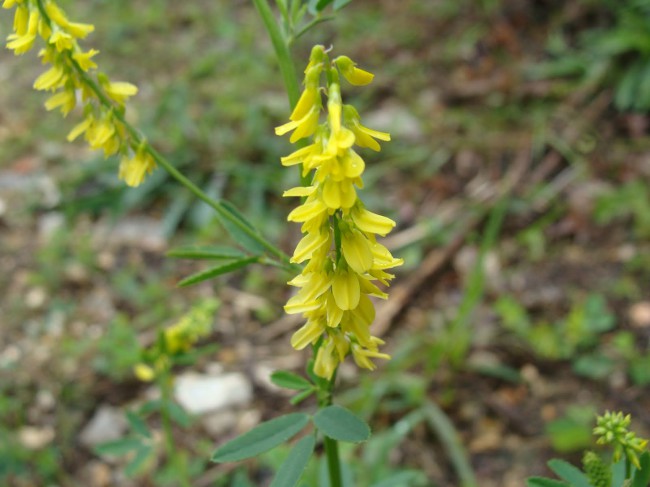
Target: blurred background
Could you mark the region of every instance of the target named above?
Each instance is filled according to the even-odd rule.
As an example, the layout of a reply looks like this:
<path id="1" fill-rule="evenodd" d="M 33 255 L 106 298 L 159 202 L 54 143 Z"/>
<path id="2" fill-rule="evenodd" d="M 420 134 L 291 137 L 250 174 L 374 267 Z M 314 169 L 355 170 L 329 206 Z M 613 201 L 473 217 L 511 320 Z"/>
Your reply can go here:
<path id="1" fill-rule="evenodd" d="M 341 370 L 340 401 L 369 419 L 375 435 L 361 457 L 355 449 L 344 450 L 357 476 L 354 486 L 366 486 L 404 470 L 404 486 L 460 486 L 473 472 L 480 487 L 520 487 L 528 475 L 548 475 L 545 463 L 553 454 L 579 463 L 579 451 L 591 445 L 594 414 L 612 408 L 632 413 L 639 434 L 650 435 L 650 189 L 650 2 L 646 0 L 402 0 L 354 0 L 332 20 L 317 26 L 294 42 L 295 64 L 301 70 L 314 43 L 334 46 L 334 55 L 346 54 L 377 76 L 369 87 L 349 89 L 342 95 L 358 107 L 365 125 L 393 135 L 380 153 L 364 153 L 367 164 L 363 197 L 368 207 L 399 222 L 385 243 L 407 263 L 398 270 L 389 301 L 380 303 L 375 329 L 394 358 L 372 374 L 348 364 Z M 221 302 L 205 344 L 216 348 L 191 367 L 177 368 L 177 399 L 192 418 L 176 431 L 177 449 L 187 452 L 195 486 L 267 486 L 282 450 L 245 465 L 218 466 L 207 461 L 217 444 L 291 408 L 286 395 L 269 383 L 268 374 L 278 368 L 302 372 L 307 353 L 292 351 L 288 339 L 301 322 L 284 316 L 282 307 L 290 292 L 283 271 L 258 266 L 189 288 L 176 288 L 178 280 L 204 267 L 201 262 L 168 259 L 164 253 L 178 245 L 229 243 L 213 213 L 159 169 L 140 188 L 130 189 L 117 179 L 117 162 L 64 140 L 79 114 L 64 119 L 43 109 L 44 96 L 30 87 L 42 70 L 34 52 L 18 58 L 3 49 L 0 62 L 0 486 L 176 486 L 173 474 L 158 467 L 163 450 L 126 475 L 130 455 L 102 454 L 97 445 L 133 435 L 124 413 L 157 393 L 132 375 L 143 347 L 153 343 L 158 329 L 174 323 L 200 298 L 218 297 Z M 159 151 L 209 194 L 229 199 L 273 241 L 290 253 L 299 236 L 298 225 L 284 223 L 293 202 L 279 196 L 299 178 L 297 172 L 280 167 L 279 158 L 292 148 L 272 130 L 289 116 L 288 103 L 269 40 L 250 1 L 60 0 L 70 18 L 97 26 L 83 46 L 97 48 L 99 67 L 113 79 L 137 83 L 141 92 L 129 103 L 129 115 Z M 223 401 L 206 405 L 196 380 Z M 12 17 L 0 15 L 1 37 L 10 34 Z M 438 409 L 425 421 L 410 414 L 433 405 Z M 447 446 L 457 434 L 463 449 Z"/>

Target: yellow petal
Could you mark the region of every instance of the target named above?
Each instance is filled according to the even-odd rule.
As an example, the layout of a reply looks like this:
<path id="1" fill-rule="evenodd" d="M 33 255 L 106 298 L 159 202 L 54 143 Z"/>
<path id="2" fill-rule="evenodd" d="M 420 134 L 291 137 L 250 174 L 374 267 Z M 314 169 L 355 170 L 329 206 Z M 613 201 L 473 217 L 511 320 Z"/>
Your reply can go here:
<path id="1" fill-rule="evenodd" d="M 336 274 L 332 283 L 332 292 L 337 306 L 343 310 L 350 310 L 355 308 L 358 306 L 360 298 L 360 286 L 359 279 L 355 273 L 344 271 Z"/>
<path id="2" fill-rule="evenodd" d="M 354 151 L 351 149 L 346 152 L 341 161 L 343 168 L 344 175 L 348 178 L 355 178 L 360 176 L 363 172 L 365 168 L 365 163 L 363 159 Z"/>
<path id="3" fill-rule="evenodd" d="M 322 325 L 318 322 L 310 321 L 294 333 L 291 339 L 291 344 L 294 349 L 298 350 L 302 350 L 308 345 L 315 342 L 322 334 L 324 330 Z"/>
<path id="4" fill-rule="evenodd" d="M 92 116 L 88 116 L 88 117 L 74 127 L 66 137 L 69 143 L 74 140 L 83 133 L 90 127 L 94 120 Z"/>
<path id="5" fill-rule="evenodd" d="M 283 197 L 305 197 L 310 195 L 317 189 L 313 186 L 309 186 L 305 187 L 301 186 L 284 191 Z"/>
<path id="6" fill-rule="evenodd" d="M 341 245 L 344 257 L 349 266 L 358 274 L 364 274 L 373 266 L 373 256 L 370 244 L 367 238 L 361 232 L 354 230 L 342 232 L 342 240 Z"/>
<path id="7" fill-rule="evenodd" d="M 355 207 L 350 213 L 353 221 L 358 228 L 364 232 L 373 233 L 383 236 L 389 233 L 396 224 L 393 220 L 360 207 Z"/>

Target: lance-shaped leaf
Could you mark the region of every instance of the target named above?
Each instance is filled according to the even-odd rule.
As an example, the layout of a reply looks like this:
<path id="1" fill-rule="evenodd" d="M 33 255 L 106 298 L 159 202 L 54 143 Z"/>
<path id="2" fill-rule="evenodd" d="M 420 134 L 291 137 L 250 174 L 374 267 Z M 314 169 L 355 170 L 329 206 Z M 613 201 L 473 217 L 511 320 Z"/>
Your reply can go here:
<path id="1" fill-rule="evenodd" d="M 295 487 L 302 475 L 309 461 L 315 446 L 315 436 L 311 434 L 306 436 L 296 443 L 285 460 L 280 467 L 270 487 Z"/>
<path id="2" fill-rule="evenodd" d="M 248 458 L 254 457 L 271 449 L 283 443 L 293 437 L 307 425 L 309 421 L 309 415 L 302 413 L 291 413 L 260 424 L 248 432 L 228 442 L 222 446 L 213 454 L 212 461 L 217 462 L 229 462 L 242 460 Z"/>
<path id="3" fill-rule="evenodd" d="M 178 283 L 178 286 L 183 287 L 195 284 L 215 277 L 221 275 L 237 270 L 257 261 L 259 257 L 255 256 L 235 261 L 209 268 L 209 269 L 196 273 L 184 279 Z"/>
<path id="4" fill-rule="evenodd" d="M 217 217 L 226 230 L 237 243 L 247 250 L 253 253 L 260 253 L 265 251 L 265 247 L 258 241 L 249 234 L 259 234 L 258 230 L 229 202 L 222 200 L 220 204 L 222 210 L 217 213 Z"/>
<path id="5" fill-rule="evenodd" d="M 217 245 L 211 246 L 203 246 L 194 245 L 190 246 L 185 246 L 170 250 L 167 254 L 168 257 L 192 259 L 225 259 L 223 260 L 240 259 L 247 257 L 241 250 L 230 247 Z"/>

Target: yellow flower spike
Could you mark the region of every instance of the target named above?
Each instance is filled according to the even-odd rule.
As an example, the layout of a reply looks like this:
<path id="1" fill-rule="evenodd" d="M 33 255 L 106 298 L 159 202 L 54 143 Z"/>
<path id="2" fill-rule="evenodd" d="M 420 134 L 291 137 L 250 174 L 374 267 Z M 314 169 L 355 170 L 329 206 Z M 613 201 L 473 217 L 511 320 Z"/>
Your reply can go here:
<path id="1" fill-rule="evenodd" d="M 6 9 L 9 9 L 13 7 L 17 3 L 21 3 L 16 1 L 18 0 L 4 0 L 2 7 Z"/>
<path id="2" fill-rule="evenodd" d="M 100 52 L 92 48 L 89 52 L 78 52 L 73 54 L 72 57 L 77 63 L 82 70 L 86 72 L 90 70 L 97 68 L 97 64 L 90 59 Z"/>
<path id="3" fill-rule="evenodd" d="M 64 85 L 67 80 L 67 77 L 64 70 L 61 66 L 55 65 L 36 79 L 33 85 L 34 88 L 39 91 L 54 90 Z"/>
<path id="4" fill-rule="evenodd" d="M 339 56 L 334 61 L 344 77 L 349 83 L 355 86 L 361 86 L 369 84 L 373 80 L 374 76 L 373 74 L 369 72 L 356 67 L 356 64 L 348 56 Z"/>
<path id="5" fill-rule="evenodd" d="M 138 88 L 134 85 L 130 83 L 126 82 L 110 82 L 104 85 L 105 91 L 108 96 L 122 106 L 124 104 L 128 97 L 135 95 L 138 91 Z"/>
<path id="6" fill-rule="evenodd" d="M 341 248 L 347 264 L 358 274 L 364 274 L 373 266 L 373 256 L 370 244 L 368 240 L 359 230 L 350 229 L 341 233 Z"/>
<path id="7" fill-rule="evenodd" d="M 105 148 L 109 145 L 111 140 L 115 134 L 115 126 L 112 120 L 105 116 L 104 118 L 91 124 L 87 129 L 85 135 L 87 141 L 92 149 L 96 150 Z"/>
<path id="8" fill-rule="evenodd" d="M 359 304 L 361 292 L 360 279 L 354 272 L 344 271 L 338 271 L 332 282 L 332 293 L 337 306 L 343 310 L 350 310 L 356 308 Z"/>
<path id="9" fill-rule="evenodd" d="M 76 98 L 74 90 L 65 89 L 65 90 L 58 93 L 49 98 L 45 103 L 45 108 L 49 111 L 53 110 L 60 107 L 62 113 L 64 117 L 75 107 L 76 103 Z"/>

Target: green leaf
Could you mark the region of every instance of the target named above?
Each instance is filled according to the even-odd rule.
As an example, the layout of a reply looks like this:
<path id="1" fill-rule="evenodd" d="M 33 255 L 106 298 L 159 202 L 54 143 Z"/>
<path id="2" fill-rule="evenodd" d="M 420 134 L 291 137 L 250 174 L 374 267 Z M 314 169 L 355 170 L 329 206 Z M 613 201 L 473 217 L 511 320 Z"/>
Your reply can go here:
<path id="1" fill-rule="evenodd" d="M 265 251 L 265 247 L 243 230 L 242 227 L 246 227 L 254 233 L 258 233 L 257 229 L 229 202 L 222 200 L 220 205 L 229 216 L 229 218 L 217 212 L 217 217 L 226 230 L 236 242 L 250 252 L 259 254 Z M 233 221 L 234 218 L 238 223 Z"/>
<path id="2" fill-rule="evenodd" d="M 570 483 L 572 487 L 592 487 L 587 477 L 580 469 L 563 460 L 557 459 L 553 459 L 548 462 L 549 468 L 564 480 Z"/>
<path id="3" fill-rule="evenodd" d="M 309 381 L 302 377 L 294 373 L 286 371 L 276 371 L 271 374 L 271 379 L 272 383 L 280 387 L 293 390 L 301 390 L 306 389 L 314 387 Z"/>
<path id="4" fill-rule="evenodd" d="M 294 487 L 300 479 L 309 461 L 315 446 L 315 435 L 309 434 L 296 443 L 285 460 L 280 467 L 270 487 Z"/>
<path id="5" fill-rule="evenodd" d="M 333 7 L 334 10 L 337 11 L 343 8 L 349 4 L 353 0 L 334 0 Z"/>
<path id="6" fill-rule="evenodd" d="M 140 416 L 130 410 L 126 415 L 129 424 L 132 430 L 138 434 L 147 438 L 151 438 L 151 433 L 148 427 L 145 422 Z"/>
<path id="7" fill-rule="evenodd" d="M 310 389 L 307 389 L 297 394 L 290 399 L 290 404 L 294 405 L 298 404 L 313 394 L 317 390 L 313 388 Z"/>
<path id="8" fill-rule="evenodd" d="M 415 485 L 425 485 L 426 477 L 423 472 L 412 470 L 407 471 L 402 471 L 390 476 L 371 486 L 372 487 L 412 487 Z"/>
<path id="9" fill-rule="evenodd" d="M 178 284 L 179 287 L 184 287 L 198 283 L 233 271 L 244 267 L 257 261 L 259 257 L 251 257 L 249 258 L 243 259 L 228 263 L 229 264 L 219 265 L 194 274 L 182 280 Z"/>
<path id="10" fill-rule="evenodd" d="M 175 422 L 182 427 L 185 428 L 189 427 L 191 425 L 192 419 L 190 415 L 186 413 L 184 409 L 180 406 L 174 402 L 169 401 L 166 406 L 169 417 Z"/>
<path id="11" fill-rule="evenodd" d="M 309 415 L 302 413 L 291 413 L 260 424 L 248 432 L 228 442 L 215 451 L 212 457 L 212 461 L 217 462 L 228 462 L 237 461 L 256 456 L 273 448 L 288 440 L 295 435 L 307 425 L 309 421 Z"/>
<path id="12" fill-rule="evenodd" d="M 144 464 L 150 457 L 153 450 L 150 446 L 146 445 L 138 449 L 133 459 L 126 465 L 124 469 L 124 473 L 129 477 L 133 477 L 140 471 Z"/>
<path id="13" fill-rule="evenodd" d="M 333 0 L 310 0 L 309 4 L 308 5 L 309 12 L 313 15 L 315 15 L 325 9 Z"/>
<path id="14" fill-rule="evenodd" d="M 641 469 L 635 471 L 632 482 L 631 487 L 647 487 L 650 483 L 650 454 L 646 450 L 639 458 Z"/>
<path id="15" fill-rule="evenodd" d="M 203 246 L 197 245 L 191 245 L 170 250 L 166 255 L 169 257 L 177 258 L 196 259 L 240 259 L 247 256 L 241 250 L 231 247 L 216 245 L 207 245 Z"/>
<path id="16" fill-rule="evenodd" d="M 120 439 L 100 444 L 95 447 L 95 452 L 101 455 L 110 455 L 119 456 L 140 448 L 144 445 L 140 438 L 130 437 Z"/>
<path id="17" fill-rule="evenodd" d="M 527 479 L 527 487 L 570 487 L 570 485 L 565 482 L 563 482 L 551 479 L 539 477 L 532 477 Z"/>
<path id="18" fill-rule="evenodd" d="M 356 443 L 366 441 L 370 436 L 370 428 L 365 422 L 349 410 L 337 405 L 332 405 L 318 411 L 313 417 L 313 421 L 317 428 L 323 432 L 326 436 L 339 441 L 352 442 Z"/>

